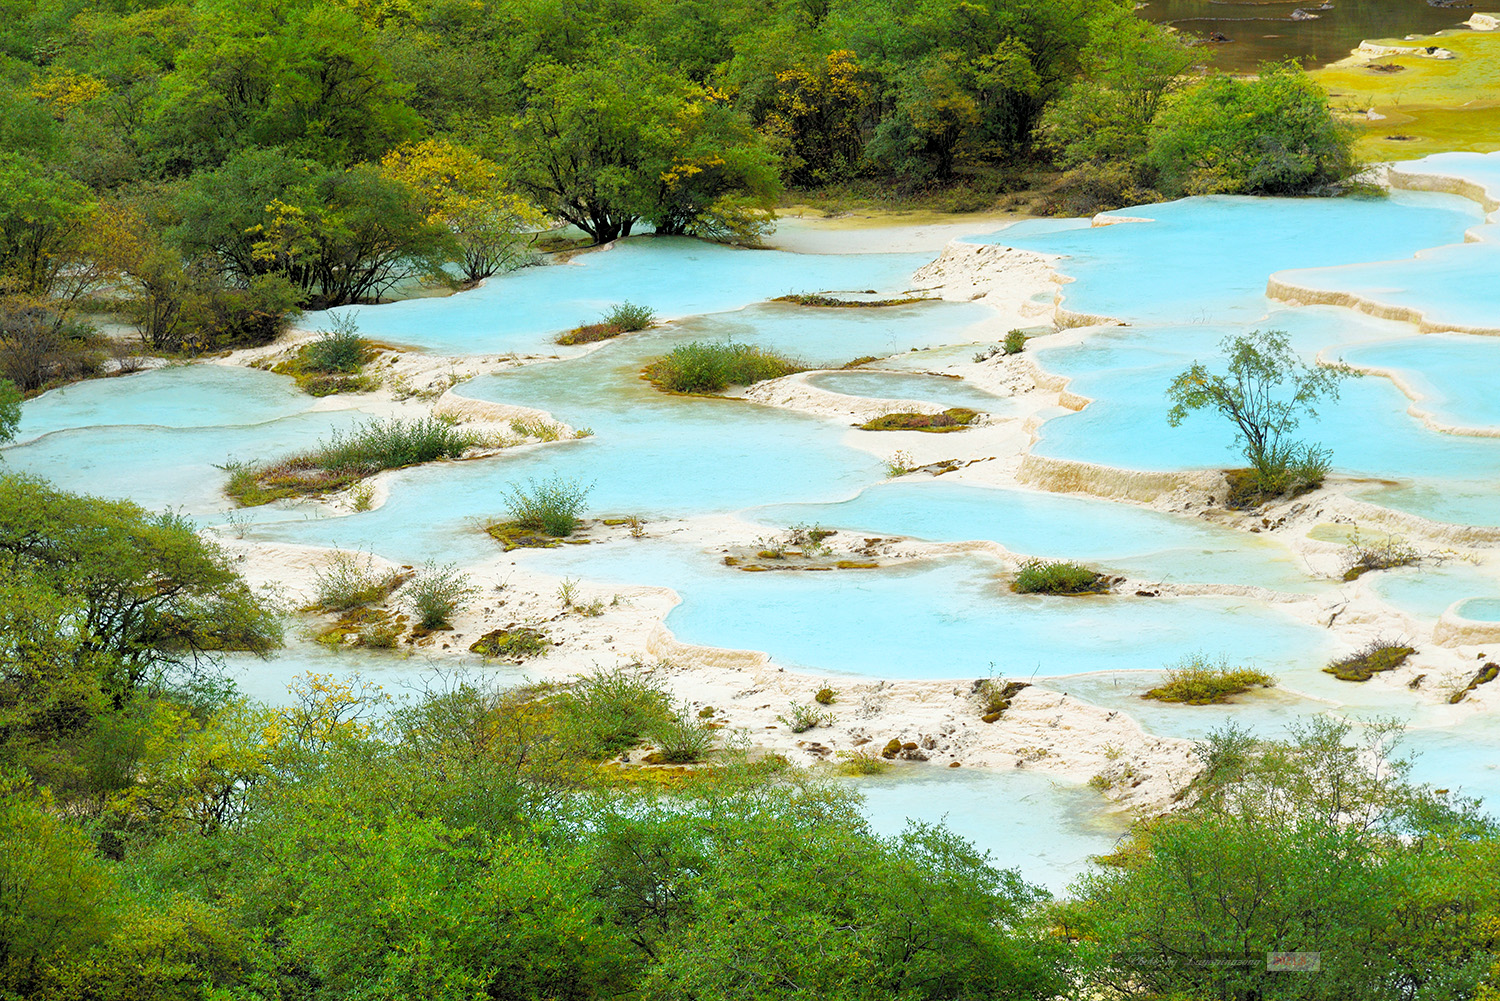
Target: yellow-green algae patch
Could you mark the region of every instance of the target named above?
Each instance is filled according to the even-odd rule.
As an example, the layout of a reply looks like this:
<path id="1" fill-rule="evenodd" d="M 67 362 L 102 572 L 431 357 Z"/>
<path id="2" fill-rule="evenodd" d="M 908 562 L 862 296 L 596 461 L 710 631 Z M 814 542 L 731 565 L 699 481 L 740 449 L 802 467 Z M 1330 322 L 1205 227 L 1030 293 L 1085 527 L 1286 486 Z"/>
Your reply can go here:
<path id="1" fill-rule="evenodd" d="M 1354 120 L 1361 133 L 1356 152 L 1369 161 L 1416 159 L 1440 151 L 1500 151 L 1500 88 L 1496 87 L 1496 63 L 1500 58 L 1500 33 L 1459 30 L 1416 39 L 1377 40 L 1376 45 L 1413 49 L 1413 54 L 1374 57 L 1354 56 L 1310 74 L 1328 92 L 1334 104 L 1362 112 L 1372 109 L 1384 118 L 1370 120 L 1362 116 Z M 1454 59 L 1438 59 L 1414 53 L 1433 45 L 1454 52 Z"/>

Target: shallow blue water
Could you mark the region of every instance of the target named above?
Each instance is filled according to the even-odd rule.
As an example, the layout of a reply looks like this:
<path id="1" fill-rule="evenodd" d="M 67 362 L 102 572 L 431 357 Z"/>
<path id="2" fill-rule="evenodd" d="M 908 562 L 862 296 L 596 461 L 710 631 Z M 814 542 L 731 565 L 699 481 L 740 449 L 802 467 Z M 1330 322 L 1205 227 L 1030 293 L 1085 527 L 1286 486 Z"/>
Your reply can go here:
<path id="1" fill-rule="evenodd" d="M 1044 886 L 1058 896 L 1092 856 L 1112 853 L 1129 824 L 1122 814 L 1100 814 L 1098 796 L 1093 790 L 1025 771 L 903 769 L 895 774 L 854 780 L 852 784 L 865 798 L 864 810 L 878 834 L 899 834 L 909 820 L 943 824 L 991 855 L 991 864 L 1001 868 L 1017 867 L 1028 881 Z"/>
<path id="2" fill-rule="evenodd" d="M 491 279 L 477 289 L 446 298 L 409 300 L 376 307 L 352 307 L 364 336 L 444 354 L 473 354 L 556 351 L 555 334 L 597 320 L 613 306 L 626 301 L 650 307 L 663 319 L 731 310 L 784 294 L 874 290 L 893 294 L 903 291 L 912 272 L 930 259 L 926 254 L 850 255 L 803 255 L 779 251 L 736 249 L 683 238 L 643 237 L 620 242 L 610 249 L 577 255 L 570 263 L 527 268 Z M 321 313 L 308 313 L 302 324 L 314 328 L 328 321 Z"/>
<path id="3" fill-rule="evenodd" d="M 1350 363 L 1394 372 L 1415 392 L 1423 397 L 1415 405 L 1441 423 L 1460 427 L 1493 430 L 1500 429 L 1500 393 L 1494 392 L 1494 373 L 1500 372 L 1500 338 L 1479 335 L 1431 334 L 1406 337 L 1353 348 L 1344 355 Z M 1488 315 L 1500 318 L 1500 305 Z"/>
<path id="4" fill-rule="evenodd" d="M 1251 583 L 1286 592 L 1311 591 L 1323 586 L 1300 569 L 1288 548 L 1275 541 L 1160 512 L 1105 501 L 1033 491 L 996 489 L 927 480 L 894 482 L 872 487 L 851 500 L 830 504 L 805 504 L 763 508 L 751 513 L 760 523 L 778 526 L 811 523 L 854 530 L 865 535 L 906 535 L 933 541 L 994 541 L 1020 556 L 1084 561 L 1112 571 L 1161 582 L 1218 582 Z"/>
<path id="5" fill-rule="evenodd" d="M 873 677 L 971 679 L 997 671 L 1013 678 L 1103 670 L 1155 670 L 1200 648 L 1205 634 L 1261 665 L 1279 669 L 1320 657 L 1326 649 L 1325 633 L 1260 602 L 1234 598 L 1140 598 L 1122 595 L 1075 598 L 1014 594 L 995 561 L 979 557 L 942 558 L 876 570 L 746 572 L 723 565 L 720 554 L 664 543 L 621 543 L 512 554 L 532 567 L 609 584 L 653 583 L 672 587 L 683 599 L 665 621 L 684 642 L 768 652 L 778 663 L 803 669 Z"/>
<path id="6" fill-rule="evenodd" d="M 1139 323 L 1198 323 L 1253 322 L 1264 310 L 1266 281 L 1273 272 L 1289 269 L 1408 258 L 1418 250 L 1463 241 L 1464 230 L 1482 221 L 1482 213 L 1474 203 L 1454 196 L 1398 191 L 1388 199 L 1275 199 L 1226 196 L 1202 197 L 1134 208 L 1107 215 L 1148 218 L 1153 221 L 1096 227 L 1015 225 L 983 240 L 1067 256 L 1058 269 L 1076 281 L 1064 287 L 1064 306 L 1076 312 L 1117 317 Z"/>
<path id="7" fill-rule="evenodd" d="M 809 377 L 809 383 L 818 388 L 841 394 L 868 398 L 927 402 L 946 407 L 967 407 L 991 414 L 1004 415 L 1014 410 L 1014 404 L 1007 399 L 986 392 L 963 381 L 938 376 L 872 371 L 851 371 L 820 374 Z"/>

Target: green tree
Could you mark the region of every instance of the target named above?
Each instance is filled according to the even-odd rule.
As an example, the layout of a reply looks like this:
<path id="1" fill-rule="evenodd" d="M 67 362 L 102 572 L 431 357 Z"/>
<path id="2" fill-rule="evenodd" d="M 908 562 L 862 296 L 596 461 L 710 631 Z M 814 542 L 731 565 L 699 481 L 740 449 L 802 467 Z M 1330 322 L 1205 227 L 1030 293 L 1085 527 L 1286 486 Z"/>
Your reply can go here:
<path id="1" fill-rule="evenodd" d="M 272 607 L 253 592 L 215 545 L 202 539 L 188 522 L 173 514 L 150 515 L 134 504 L 66 494 L 28 476 L 0 475 L 0 556 L 13 573 L 25 573 L 57 594 L 71 596 L 79 601 L 71 627 L 81 639 L 83 650 L 107 656 L 103 686 L 120 705 L 161 670 L 219 650 L 238 649 L 266 652 L 280 644 L 280 629 Z"/>
<path id="2" fill-rule="evenodd" d="M 1218 75 L 1184 93 L 1161 110 L 1147 159 L 1157 172 L 1161 190 L 1169 195 L 1211 193 L 1285 195 L 1325 192 L 1360 170 L 1353 153 L 1354 131 L 1334 118 L 1325 93 L 1294 63 L 1264 65 L 1258 78 L 1243 81 Z"/>
<path id="3" fill-rule="evenodd" d="M 1152 996 L 1287 999 L 1469 998 L 1495 956 L 1495 895 L 1490 887 L 1474 887 L 1461 874 L 1488 866 L 1496 848 L 1495 830 L 1470 804 L 1408 783 L 1409 760 L 1393 755 L 1393 730 L 1377 726 L 1360 737 L 1346 724 L 1318 719 L 1294 728 L 1285 742 L 1256 741 L 1242 731 L 1221 731 L 1200 748 L 1206 771 L 1190 791 L 1191 808 L 1141 824 L 1122 849 L 1076 883 L 1073 902 L 1061 910 L 1063 930 L 1087 943 L 1086 981 L 1095 990 Z M 1269 952 L 1317 952 L 1322 967 L 1316 974 L 1268 971 Z"/>
<path id="4" fill-rule="evenodd" d="M 391 150 L 381 162 L 382 172 L 413 190 L 425 219 L 448 229 L 459 265 L 470 282 L 524 265 L 529 258 L 536 231 L 542 227 L 545 217 L 506 187 L 499 165 L 448 139 L 432 139 Z"/>
<path id="5" fill-rule="evenodd" d="M 87 188 L 30 157 L 9 151 L 0 153 L 0 278 L 6 291 L 36 297 L 45 301 L 57 296 L 73 299 L 87 287 L 87 278 L 79 275 L 87 261 L 85 246 L 94 205 Z"/>
<path id="6" fill-rule="evenodd" d="M 1189 82 L 1186 74 L 1195 56 L 1177 35 L 1123 10 L 1113 10 L 1095 22 L 1090 41 L 1081 54 L 1082 75 L 1044 114 L 1043 125 L 1049 144 L 1055 149 L 1060 163 L 1066 167 L 1120 160 L 1142 167 L 1149 147 L 1156 118 L 1166 102 Z"/>
<path id="7" fill-rule="evenodd" d="M 1321 483 L 1329 466 L 1330 452 L 1290 438 L 1303 417 L 1317 417 L 1316 405 L 1324 399 L 1337 400 L 1341 381 L 1353 373 L 1344 365 L 1306 365 L 1292 349 L 1285 331 L 1259 330 L 1225 339 L 1220 346 L 1228 362 L 1228 374 L 1214 374 L 1198 361 L 1174 378 L 1166 393 L 1172 403 L 1167 422 L 1178 427 L 1191 411 L 1210 409 L 1235 424 L 1236 440 L 1253 469 L 1258 490 L 1270 495 Z"/>
<path id="8" fill-rule="evenodd" d="M 528 72 L 526 81 L 535 94 L 503 138 L 507 160 L 518 186 L 550 213 L 580 228 L 599 244 L 628 235 L 641 218 L 657 220 L 665 232 L 687 232 L 727 196 L 767 201 L 778 191 L 772 157 L 758 134 L 719 96 L 659 66 L 648 53 L 626 49 L 607 60 L 575 68 L 545 63 Z"/>
<path id="9" fill-rule="evenodd" d="M 9 773 L 0 778 L 0 983 L 9 997 L 46 996 L 44 988 L 50 966 L 79 961 L 107 938 L 117 887 L 83 832 L 52 810 L 47 799 L 29 792 L 23 779 Z"/>
<path id="10" fill-rule="evenodd" d="M 0 379 L 0 444 L 13 439 L 18 428 L 22 412 L 22 397 L 20 392 L 12 382 L 6 379 Z"/>
<path id="11" fill-rule="evenodd" d="M 208 257 L 236 283 L 253 290 L 255 278 L 278 274 L 293 285 L 302 304 L 341 305 L 380 295 L 397 283 L 427 276 L 441 267 L 447 234 L 442 224 L 426 219 L 413 189 L 365 165 L 345 171 L 325 168 L 313 161 L 288 158 L 272 149 L 239 153 L 218 170 L 197 174 L 187 185 L 179 201 L 181 221 L 171 234 L 189 257 Z"/>
<path id="12" fill-rule="evenodd" d="M 336 6 L 282 4 L 259 0 L 253 4 L 204 1 L 195 5 L 196 21 L 193 39 L 175 56 L 173 69 L 163 79 L 144 130 L 153 156 L 169 174 L 221 165 L 238 150 L 281 146 L 293 157 L 305 157 L 333 167 L 377 159 L 391 145 L 417 137 L 421 121 L 403 101 L 405 89 L 394 78 L 357 16 Z"/>

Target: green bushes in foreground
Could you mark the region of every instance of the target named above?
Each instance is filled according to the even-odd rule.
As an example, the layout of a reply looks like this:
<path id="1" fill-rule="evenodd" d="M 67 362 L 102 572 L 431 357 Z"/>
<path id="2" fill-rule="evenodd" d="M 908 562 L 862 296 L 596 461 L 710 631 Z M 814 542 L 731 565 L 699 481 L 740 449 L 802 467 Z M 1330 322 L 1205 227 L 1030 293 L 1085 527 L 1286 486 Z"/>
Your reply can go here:
<path id="1" fill-rule="evenodd" d="M 437 416 L 408 420 L 396 418 L 370 420 L 348 432 L 336 431 L 315 449 L 262 467 L 230 462 L 224 467 L 230 474 L 225 493 L 244 506 L 256 506 L 285 498 L 332 493 L 377 472 L 445 459 L 457 458 L 482 441 L 475 433 L 459 430 L 452 421 Z"/>
<path id="2" fill-rule="evenodd" d="M 670 392 L 689 394 L 717 394 L 732 385 L 748 385 L 806 370 L 806 365 L 772 351 L 754 345 L 695 341 L 675 347 L 669 354 L 650 363 L 642 373 L 654 386 Z"/>

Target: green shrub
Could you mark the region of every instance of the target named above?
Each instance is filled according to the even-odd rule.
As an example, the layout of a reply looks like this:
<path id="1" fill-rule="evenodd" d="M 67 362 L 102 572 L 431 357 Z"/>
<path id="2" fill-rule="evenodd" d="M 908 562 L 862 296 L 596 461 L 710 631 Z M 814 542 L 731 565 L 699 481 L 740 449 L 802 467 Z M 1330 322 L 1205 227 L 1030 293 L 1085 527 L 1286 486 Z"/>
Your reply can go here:
<path id="1" fill-rule="evenodd" d="M 821 705 L 832 705 L 836 701 L 839 694 L 838 690 L 827 687 L 823 687 L 814 694 L 814 701 Z"/>
<path id="2" fill-rule="evenodd" d="M 254 506 L 285 498 L 325 494 L 342 489 L 363 478 L 383 470 L 460 456 L 469 448 L 479 443 L 478 435 L 457 430 L 451 420 L 429 416 L 408 421 L 397 418 L 370 421 L 347 433 L 335 431 L 329 440 L 312 451 L 263 466 L 255 467 L 231 461 L 221 467 L 230 474 L 225 493 L 244 506 Z"/>
<path id="3" fill-rule="evenodd" d="M 789 706 L 789 714 L 777 716 L 778 721 L 789 728 L 794 733 L 801 733 L 821 725 L 832 725 L 836 719 L 831 713 L 823 712 L 810 705 L 794 702 Z"/>
<path id="4" fill-rule="evenodd" d="M 890 762 L 877 755 L 861 750 L 838 752 L 839 763 L 837 769 L 840 774 L 851 776 L 860 776 L 882 774 L 892 767 Z"/>
<path id="5" fill-rule="evenodd" d="M 381 573 L 375 570 L 372 555 L 340 551 L 334 553 L 323 568 L 315 571 L 314 586 L 316 607 L 324 611 L 341 612 L 378 602 L 389 596 L 406 579 L 399 572 Z"/>
<path id="6" fill-rule="evenodd" d="M 611 670 L 600 670 L 582 678 L 568 691 L 559 696 L 557 702 L 568 720 L 567 724 L 581 757 L 591 760 L 606 760 L 638 745 L 649 736 L 670 731 L 676 715 L 670 695 L 657 683 L 633 670 L 619 668 Z"/>
<path id="7" fill-rule="evenodd" d="M 656 720 L 646 728 L 645 735 L 658 749 L 646 759 L 652 764 L 688 764 L 705 760 L 715 741 L 715 731 L 694 718 L 688 706 L 684 706 Z"/>
<path id="8" fill-rule="evenodd" d="M 1006 355 L 1015 355 L 1024 352 L 1027 339 L 1026 335 L 1019 329 L 1012 329 L 1006 335 L 1003 341 L 1003 350 Z"/>
<path id="9" fill-rule="evenodd" d="M 1022 564 L 1011 587 L 1018 593 L 1035 593 L 1061 595 L 1070 595 L 1106 592 L 1109 586 L 1102 574 L 1073 562 L 1031 559 Z"/>
<path id="10" fill-rule="evenodd" d="M 806 370 L 807 366 L 797 361 L 753 345 L 725 343 L 694 342 L 675 347 L 669 354 L 650 363 L 642 373 L 654 385 L 666 391 L 689 394 L 717 393 L 732 385 L 746 385 Z"/>
<path id="11" fill-rule="evenodd" d="M 651 308 L 626 302 L 613 306 L 609 312 L 605 314 L 602 321 L 604 325 L 616 327 L 625 332 L 634 332 L 646 329 L 655 322 L 655 313 Z"/>
<path id="12" fill-rule="evenodd" d="M 358 373 L 367 360 L 371 344 L 358 334 L 357 314 L 352 311 L 332 316 L 330 329 L 320 332 L 319 337 L 302 348 L 302 363 L 304 368 L 312 372 L 349 374 Z"/>
<path id="13" fill-rule="evenodd" d="M 860 425 L 860 430 L 875 431 L 891 431 L 910 430 L 939 433 L 962 430 L 978 418 L 978 412 L 968 408 L 951 408 L 939 414 L 925 414 L 909 412 L 887 413 Z"/>
<path id="14" fill-rule="evenodd" d="M 1238 194 L 1287 195 L 1327 192 L 1335 185 L 1357 174 L 1361 166 L 1352 154 L 1356 131 L 1333 115 L 1327 94 L 1293 62 L 1264 65 L 1257 76 L 1246 81 L 1227 76 L 1211 76 L 1166 106 L 1158 116 L 1146 159 L 1158 172 L 1158 188 L 1167 195 Z"/>
<path id="15" fill-rule="evenodd" d="M 478 443 L 477 435 L 457 429 L 453 421 L 438 417 L 423 417 L 408 421 L 398 418 L 370 421 L 347 433 L 335 431 L 327 443 L 305 457 L 315 466 L 332 472 L 370 475 L 385 469 L 399 468 L 447 458 L 456 458 Z"/>
<path id="16" fill-rule="evenodd" d="M 1414 648 L 1399 641 L 1374 640 L 1365 647 L 1350 656 L 1333 661 L 1323 670 L 1342 680 L 1359 682 L 1368 681 L 1374 674 L 1393 670 L 1400 666 L 1416 652 Z"/>
<path id="17" fill-rule="evenodd" d="M 546 533 L 555 537 L 567 537 L 576 530 L 581 520 L 579 516 L 592 486 L 558 476 L 545 481 L 528 480 L 527 488 L 512 484 L 506 504 L 513 525 L 526 530 Z"/>
<path id="18" fill-rule="evenodd" d="M 429 560 L 406 587 L 403 598 L 421 628 L 431 630 L 449 625 L 451 618 L 479 592 L 472 584 L 470 578 L 453 564 L 438 566 Z"/>
<path id="19" fill-rule="evenodd" d="M 1219 704 L 1254 687 L 1271 687 L 1276 683 L 1273 677 L 1261 671 L 1245 668 L 1232 668 L 1222 659 L 1216 663 L 1199 653 L 1186 658 L 1167 671 L 1161 684 L 1145 693 L 1142 697 L 1165 702 L 1195 705 Z"/>

